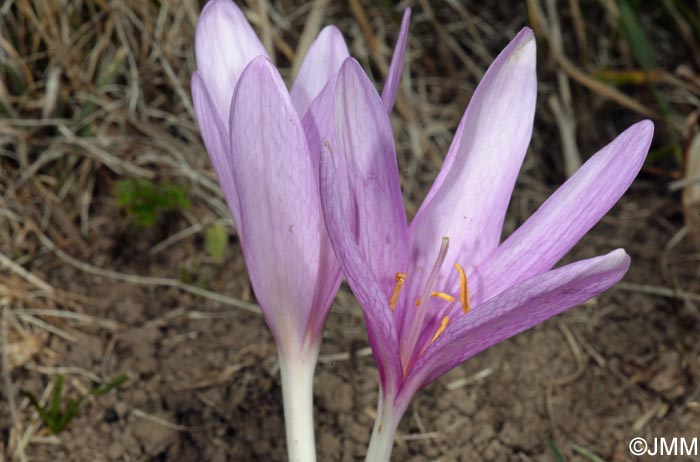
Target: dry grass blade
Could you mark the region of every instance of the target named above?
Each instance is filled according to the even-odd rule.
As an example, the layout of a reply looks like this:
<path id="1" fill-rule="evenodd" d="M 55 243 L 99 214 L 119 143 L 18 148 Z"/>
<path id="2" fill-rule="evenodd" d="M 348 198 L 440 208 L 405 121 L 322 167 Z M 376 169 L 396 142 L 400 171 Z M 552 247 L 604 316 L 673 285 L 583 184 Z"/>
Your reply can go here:
<path id="1" fill-rule="evenodd" d="M 576 122 L 572 105 L 572 98 L 569 80 L 562 71 L 557 71 L 557 79 L 559 94 L 550 96 L 549 103 L 555 117 L 562 141 L 565 171 L 568 178 L 574 174 L 581 164 L 581 160 L 576 141 Z M 551 48 L 562 54 L 564 49 L 559 17 L 555 0 L 547 0 L 548 24 L 548 37 Z"/>
<path id="2" fill-rule="evenodd" d="M 0 3 L 0 280 L 2 371 L 0 418 L 0 459 L 15 462 L 39 460 L 253 460 L 264 447 L 268 460 L 284 460 L 276 346 L 262 318 L 241 312 L 257 312 L 241 251 L 224 197 L 201 140 L 190 95 L 195 27 L 204 1 L 74 0 L 11 0 Z M 243 0 L 237 2 L 290 85 L 311 43 L 325 24 L 336 24 L 352 53 L 381 90 L 405 6 L 413 9 L 404 73 L 391 117 L 402 189 L 409 218 L 416 212 L 439 170 L 472 94 L 493 59 L 522 27 L 529 25 L 538 34 L 538 104 L 532 139 L 505 223 L 504 238 L 530 216 L 560 181 L 561 151 L 569 174 L 580 155 L 592 153 L 641 116 L 657 117 L 651 85 L 668 101 L 670 111 L 654 136 L 654 156 L 622 201 L 571 254 L 572 259 L 605 253 L 612 247 L 624 247 L 633 259 L 628 280 L 589 304 L 473 358 L 467 366 L 418 394 L 396 440 L 395 459 L 474 460 L 485 454 L 499 461 L 541 453 L 549 433 L 566 460 L 617 457 L 613 438 L 633 428 L 660 435 L 667 428 L 697 429 L 700 295 L 696 289 L 698 254 L 689 241 L 693 207 L 685 207 L 689 226 L 683 227 L 679 193 L 698 195 L 696 167 L 667 153 L 673 139 L 694 140 L 680 135 L 683 121 L 700 103 L 697 13 L 678 1 L 647 2 L 633 13 L 653 46 L 657 65 L 638 70 L 632 46 L 621 31 L 623 0 L 528 0 L 527 5 L 505 2 L 408 0 L 403 2 Z M 369 432 L 336 432 L 337 423 L 371 426 L 378 379 L 360 308 L 344 288 L 329 316 L 315 391 L 320 407 L 335 417 L 319 421 L 319 460 L 338 460 L 344 453 L 363 454 Z M 105 424 L 109 413 L 93 401 L 66 435 L 47 437 L 42 422 L 16 391 L 28 389 L 49 405 L 57 373 L 67 374 L 71 391 L 86 392 L 89 383 L 126 371 L 136 382 L 103 401 L 118 414 L 118 423 Z M 126 181 L 173 185 L 187 197 L 188 207 L 166 210 L 147 228 L 132 227 L 116 186 Z M 681 397 L 662 397 L 648 383 L 664 365 L 663 349 L 674 352 L 673 385 L 679 379 Z M 204 232 L 213 223 L 224 225 L 229 245 L 214 258 Z M 570 434 L 585 435 L 585 450 L 569 445 Z M 491 212 L 455 202 L 454 211 Z M 468 185 L 490 195 L 489 185 Z M 605 409 L 630 409 L 622 416 Z"/>
<path id="3" fill-rule="evenodd" d="M 298 73 L 304 58 L 311 44 L 319 32 L 325 16 L 325 12 L 330 0 L 314 0 L 311 7 L 311 11 L 307 18 L 292 61 L 291 73 L 294 78 Z"/>
<path id="4" fill-rule="evenodd" d="M 197 296 L 205 298 L 227 305 L 236 307 L 255 314 L 261 314 L 259 307 L 255 304 L 204 289 L 175 279 L 134 275 L 99 268 L 76 259 L 67 254 L 60 249 L 44 234 L 40 232 L 39 237 L 43 244 L 53 252 L 62 260 L 80 270 L 95 275 L 134 284 L 171 287 L 179 289 Z"/>
<path id="5" fill-rule="evenodd" d="M 14 262 L 3 254 L 0 252 L 0 264 L 29 282 L 34 286 L 50 295 L 52 295 L 56 292 L 52 286 Z"/>
<path id="6" fill-rule="evenodd" d="M 575 66 L 562 54 L 553 50 L 553 55 L 561 67 L 571 78 L 599 95 L 615 102 L 646 117 L 654 119 L 659 119 L 660 115 L 655 111 L 638 102 L 620 91 L 600 81 L 580 70 Z"/>

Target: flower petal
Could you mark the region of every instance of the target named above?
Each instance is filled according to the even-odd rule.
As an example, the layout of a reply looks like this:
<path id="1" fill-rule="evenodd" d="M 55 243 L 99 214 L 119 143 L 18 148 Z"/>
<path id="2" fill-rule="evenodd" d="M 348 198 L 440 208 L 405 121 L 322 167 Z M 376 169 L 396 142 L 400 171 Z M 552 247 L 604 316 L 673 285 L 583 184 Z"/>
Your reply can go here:
<path id="1" fill-rule="evenodd" d="M 405 57 L 407 39 L 411 13 L 411 8 L 406 8 L 404 12 L 398 39 L 395 47 L 390 66 L 381 96 L 384 107 L 389 114 L 392 110 L 396 99 L 396 96 L 403 70 Z"/>
<path id="2" fill-rule="evenodd" d="M 334 26 L 327 26 L 321 31 L 316 39 L 311 45 L 306 55 L 290 92 L 292 101 L 300 117 L 303 117 L 314 98 L 319 94 L 326 84 L 338 71 L 343 62 L 349 55 L 347 46 L 340 31 Z"/>
<path id="3" fill-rule="evenodd" d="M 320 165 L 320 189 L 323 214 L 328 232 L 339 263 L 354 294 L 362 306 L 369 340 L 379 370 L 383 393 L 393 396 L 398 389 L 402 378 L 402 373 L 396 328 L 387 299 L 380 286 L 360 251 L 352 232 L 346 220 L 347 210 L 343 205 L 337 190 L 337 177 L 331 152 L 325 151 L 321 154 Z"/>
<path id="4" fill-rule="evenodd" d="M 329 278 L 332 285 L 337 279 L 337 275 L 324 275 L 321 269 L 323 259 L 321 244 L 325 231 L 321 215 L 317 181 L 303 130 L 281 76 L 266 57 L 258 57 L 251 62 L 242 75 L 232 99 L 230 126 L 233 175 L 239 197 L 240 211 L 239 233 L 251 282 L 268 324 L 281 347 L 298 347 L 304 342 L 310 314 L 319 285 L 325 285 L 324 278 Z"/>
<path id="5" fill-rule="evenodd" d="M 394 286 L 394 276 L 401 268 L 407 245 L 407 223 L 400 188 L 396 155 L 390 123 L 379 96 L 359 64 L 354 59 L 347 59 L 338 75 L 336 99 L 336 118 L 335 135 L 337 139 L 336 154 L 344 158 L 348 169 L 348 174 L 355 200 L 359 246 L 372 272 L 379 281 L 384 293 L 388 295 Z"/>
<path id="6" fill-rule="evenodd" d="M 191 88 L 195 112 L 201 135 L 222 189 L 235 223 L 239 223 L 239 212 L 238 199 L 232 174 L 229 151 L 228 133 L 212 101 L 199 72 L 195 72 L 192 77 Z"/>
<path id="7" fill-rule="evenodd" d="M 460 260 L 462 265 L 477 264 L 497 246 L 500 240 L 503 222 L 515 181 L 530 140 L 533 124 L 537 87 L 535 67 L 536 55 L 534 35 L 530 29 L 524 28 L 499 55 L 488 70 L 475 92 L 464 115 L 439 175 L 411 225 L 411 247 L 418 268 L 428 267 L 439 246 L 441 236 L 449 236 L 451 245 L 445 264 L 445 268 L 452 268 L 454 262 Z"/>
<path id="8" fill-rule="evenodd" d="M 541 207 L 500 246 L 475 272 L 473 295 L 476 304 L 487 300 L 517 283 L 549 269 L 559 261 L 610 209 L 628 188 L 642 167 L 653 137 L 653 122 L 642 121 L 629 128 L 591 158 L 571 177 L 543 203 Z"/>
<path id="9" fill-rule="evenodd" d="M 266 51 L 242 12 L 232 0 L 210 0 L 203 9 L 197 24 L 195 36 L 195 53 L 198 69 L 217 109 L 221 120 L 228 121 L 231 98 L 236 84 L 246 65 L 254 58 L 260 55 L 267 56 Z"/>
<path id="10" fill-rule="evenodd" d="M 466 314 L 459 315 L 426 351 L 409 374 L 406 387 L 401 393 L 410 395 L 456 366 L 482 351 L 517 334 L 533 327 L 549 318 L 577 305 L 606 290 L 618 282 L 628 270 L 630 262 L 629 256 L 620 248 L 606 255 L 576 262 L 536 276 L 504 292 Z"/>

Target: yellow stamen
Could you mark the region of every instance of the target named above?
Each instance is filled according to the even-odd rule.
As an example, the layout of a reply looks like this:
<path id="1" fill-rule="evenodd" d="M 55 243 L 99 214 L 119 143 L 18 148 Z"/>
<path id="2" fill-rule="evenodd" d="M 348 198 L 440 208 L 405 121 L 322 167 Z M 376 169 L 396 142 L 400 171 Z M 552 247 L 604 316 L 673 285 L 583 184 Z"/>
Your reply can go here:
<path id="1" fill-rule="evenodd" d="M 454 297 L 446 293 L 442 292 L 431 292 L 431 297 L 436 297 L 449 302 L 453 302 L 455 299 Z"/>
<path id="2" fill-rule="evenodd" d="M 396 305 L 397 305 L 400 291 L 405 282 L 406 277 L 407 277 L 406 273 L 397 272 L 395 276 L 395 280 L 396 284 L 390 297 L 389 302 L 392 312 L 395 311 Z"/>
<path id="3" fill-rule="evenodd" d="M 431 341 L 431 343 L 435 342 L 439 336 L 443 333 L 447 326 L 449 322 L 449 316 L 445 316 L 442 320 L 441 323 L 440 327 L 439 327 Z"/>
<path id="4" fill-rule="evenodd" d="M 460 300 L 462 307 L 463 312 L 466 313 L 470 310 L 470 299 L 469 294 L 468 283 L 465 271 L 459 264 L 460 263 L 455 263 L 455 267 L 459 273 L 460 279 Z"/>
<path id="5" fill-rule="evenodd" d="M 450 302 L 454 302 L 455 298 L 449 294 L 442 292 L 431 292 L 431 297 L 435 297 Z M 419 297 L 415 302 L 416 307 L 420 306 L 421 300 Z"/>

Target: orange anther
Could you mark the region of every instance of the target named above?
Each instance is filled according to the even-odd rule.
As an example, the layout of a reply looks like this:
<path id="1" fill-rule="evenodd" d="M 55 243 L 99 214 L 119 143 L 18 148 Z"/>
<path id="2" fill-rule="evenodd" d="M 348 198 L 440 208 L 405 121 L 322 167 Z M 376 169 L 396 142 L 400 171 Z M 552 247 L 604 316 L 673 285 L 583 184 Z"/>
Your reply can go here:
<path id="1" fill-rule="evenodd" d="M 460 279 L 460 300 L 462 307 L 463 312 L 466 313 L 470 310 L 470 299 L 469 294 L 468 283 L 466 274 L 464 270 L 459 263 L 455 263 L 455 267 L 459 273 Z"/>
<path id="2" fill-rule="evenodd" d="M 442 320 L 441 323 L 440 327 L 439 327 L 431 341 L 431 343 L 435 342 L 439 336 L 443 333 L 447 326 L 449 322 L 449 316 L 445 316 Z"/>
<path id="3" fill-rule="evenodd" d="M 446 293 L 442 292 L 431 292 L 431 297 L 436 297 L 449 302 L 453 302 L 455 299 L 454 297 Z"/>
<path id="4" fill-rule="evenodd" d="M 396 306 L 398 302 L 399 295 L 401 288 L 405 282 L 406 277 L 407 277 L 406 273 L 397 272 L 395 276 L 395 285 L 389 300 L 390 307 L 392 311 L 395 311 Z"/>

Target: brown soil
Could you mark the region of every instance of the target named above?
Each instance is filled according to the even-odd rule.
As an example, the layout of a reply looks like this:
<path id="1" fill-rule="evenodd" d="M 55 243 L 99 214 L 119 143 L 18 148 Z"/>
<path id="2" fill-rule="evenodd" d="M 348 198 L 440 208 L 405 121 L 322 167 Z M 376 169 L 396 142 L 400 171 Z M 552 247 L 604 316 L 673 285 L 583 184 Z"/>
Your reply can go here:
<path id="1" fill-rule="evenodd" d="M 27 163 L 10 156 L 0 161 L 2 201 L 0 248 L 3 254 L 58 291 L 49 297 L 19 272 L 3 269 L 0 294 L 8 347 L 31 338 L 36 342 L 8 373 L 15 409 L 8 406 L 6 385 L 0 403 L 0 459 L 67 462 L 100 461 L 206 462 L 286 460 L 279 373 L 274 344 L 260 315 L 148 281 L 127 282 L 107 273 L 96 275 L 62 257 L 39 238 L 39 228 L 62 251 L 87 265 L 126 274 L 171 278 L 254 303 L 235 234 L 222 262 L 207 257 L 202 234 L 198 232 L 151 256 L 152 246 L 195 223 L 206 223 L 223 214 L 198 195 L 185 215 L 172 211 L 147 230 L 132 228 L 111 195 L 111 186 L 120 176 L 100 160 L 81 156 L 80 170 L 72 160 L 19 183 Z M 700 332 L 698 251 L 683 230 L 684 214 L 677 194 L 668 193 L 668 184 L 680 167 L 671 160 L 645 170 L 621 202 L 575 249 L 567 261 L 624 247 L 634 261 L 624 283 L 588 303 L 479 355 L 418 393 L 400 426 L 393 461 L 551 461 L 636 461 L 627 448 L 632 437 L 700 437 Z M 409 209 L 414 211 L 432 180 L 477 77 L 453 47 L 464 50 L 482 72 L 487 63 L 479 50 L 492 56 L 526 21 L 525 11 L 511 11 L 503 1 L 484 11 L 469 3 L 466 11 L 480 12 L 466 19 L 446 7 L 426 11 L 429 2 L 415 2 L 410 87 L 404 88 L 395 119 L 401 172 Z M 378 381 L 358 305 L 343 287 L 329 318 L 314 385 L 319 461 L 363 461 L 373 421 Z M 556 92 L 556 67 L 545 42 L 540 45 L 540 97 L 534 139 L 514 195 L 505 232 L 510 233 L 564 180 L 558 129 L 546 98 Z M 574 85 L 581 155 L 589 156 L 639 115 Z M 51 436 L 21 390 L 47 400 L 58 373 L 66 375 L 66 394 L 74 397 L 119 374 L 128 374 L 129 382 L 105 395 L 87 400 L 63 432 Z M 193 169 L 213 178 L 193 125 L 180 103 L 157 98 L 157 85 L 171 85 L 161 74 L 161 81 L 142 79 L 147 102 L 185 121 L 161 131 L 164 142 L 187 155 Z M 356 54 L 377 73 L 377 57 L 368 53 L 366 32 L 356 25 L 363 15 L 332 7 L 328 21 L 338 19 Z M 81 233 L 80 190 L 59 196 L 65 177 L 61 169 L 85 173 L 75 181 L 92 185 L 87 234 Z M 387 26 L 379 39 L 392 44 L 397 25 L 394 11 L 363 6 L 372 31 Z M 144 132 L 110 121 L 106 124 L 141 148 L 170 153 L 169 147 L 147 145 Z M 54 309 L 78 314 L 76 319 L 29 312 L 41 325 L 21 317 L 24 309 Z M 655 149 L 681 136 L 679 125 L 660 127 Z M 473 39 L 454 26 L 459 24 L 491 35 L 473 49 L 463 45 Z M 575 48 L 569 8 L 561 7 L 566 46 Z M 175 59 L 177 75 L 186 89 L 193 61 Z M 605 14 L 598 2 L 580 2 L 591 9 L 588 26 L 608 29 L 593 20 Z M 669 52 L 662 65 L 670 71 L 690 58 Z M 301 16 L 283 37 L 295 45 L 304 22 Z M 46 146 L 25 140 L 32 163 Z M 183 27 L 183 47 L 191 54 L 192 23 Z M 653 108 L 653 98 L 642 88 L 630 94 Z M 411 126 L 419 131 L 420 158 L 412 147 Z M 623 46 L 612 48 L 624 66 L 631 64 Z M 129 145 L 115 155 L 137 165 Z M 46 197 L 56 198 L 53 210 L 46 212 Z M 51 144 L 56 133 L 36 132 Z M 18 137 L 9 139 L 9 150 L 22 145 Z M 673 107 L 684 118 L 690 111 L 687 106 Z M 605 47 L 591 38 L 589 52 Z M 293 8 L 282 0 L 275 11 Z"/>

